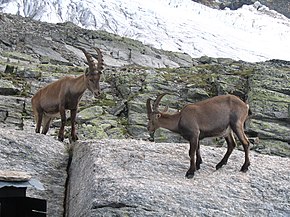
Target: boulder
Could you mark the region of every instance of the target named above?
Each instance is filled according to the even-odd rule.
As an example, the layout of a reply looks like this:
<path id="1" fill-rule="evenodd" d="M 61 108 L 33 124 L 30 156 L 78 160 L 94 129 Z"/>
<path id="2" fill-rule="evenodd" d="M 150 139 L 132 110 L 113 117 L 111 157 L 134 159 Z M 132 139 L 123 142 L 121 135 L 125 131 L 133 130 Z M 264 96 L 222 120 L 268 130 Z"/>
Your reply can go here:
<path id="1" fill-rule="evenodd" d="M 3 95 L 16 95 L 20 94 L 20 89 L 18 87 L 14 86 L 12 81 L 4 80 L 0 80 L 0 94 Z"/>
<path id="2" fill-rule="evenodd" d="M 285 158 L 258 154 L 254 152 L 250 152 L 251 165 L 248 172 L 244 173 L 239 171 L 244 160 L 244 155 L 242 151 L 235 150 L 229 160 L 228 164 L 216 172 L 215 165 L 221 160 L 226 148 L 215 148 L 201 145 L 201 153 L 204 161 L 200 169 L 195 175 L 193 179 L 188 179 L 184 177 L 189 165 L 188 144 L 182 143 L 155 143 L 138 140 L 92 140 L 76 143 L 73 150 L 73 157 L 69 173 L 70 177 L 69 184 L 70 188 L 68 194 L 69 200 L 67 205 L 69 217 L 90 216 L 206 216 L 290 216 L 289 198 L 288 193 L 290 188 L 289 177 L 289 170 L 290 158 Z"/>
<path id="3" fill-rule="evenodd" d="M 25 98 L 12 96 L 6 96 L 0 95 L 0 122 L 1 120 L 3 126 L 6 126 L 15 127 L 19 129 L 23 129 L 24 122 L 23 121 L 24 117 L 28 114 L 26 111 L 26 106 L 27 102 Z"/>
<path id="4" fill-rule="evenodd" d="M 1 170 L 14 170 L 27 173 L 34 179 L 39 180 L 44 186 L 45 190 L 41 191 L 33 188 L 27 188 L 27 196 L 30 197 L 47 200 L 47 204 L 48 216 L 63 216 L 64 210 L 63 201 L 65 200 L 66 184 L 67 173 L 66 173 L 68 158 L 68 153 L 65 145 L 55 140 L 51 137 L 40 134 L 30 133 L 24 131 L 0 128 L 0 160 Z"/>
<path id="5" fill-rule="evenodd" d="M 290 89 L 288 81 L 290 77 L 289 69 L 288 72 L 283 65 L 282 67 L 277 66 L 277 70 L 274 70 L 269 64 L 265 64 L 260 67 L 255 69 L 255 73 L 251 74 L 249 78 L 249 84 L 250 90 L 248 93 L 248 101 L 250 105 L 250 108 L 253 114 L 250 119 L 249 129 L 255 131 L 260 139 L 275 140 L 286 142 L 290 142 L 290 132 L 289 117 L 288 110 L 290 102 Z M 286 151 L 286 152 L 289 157 L 289 151 Z"/>

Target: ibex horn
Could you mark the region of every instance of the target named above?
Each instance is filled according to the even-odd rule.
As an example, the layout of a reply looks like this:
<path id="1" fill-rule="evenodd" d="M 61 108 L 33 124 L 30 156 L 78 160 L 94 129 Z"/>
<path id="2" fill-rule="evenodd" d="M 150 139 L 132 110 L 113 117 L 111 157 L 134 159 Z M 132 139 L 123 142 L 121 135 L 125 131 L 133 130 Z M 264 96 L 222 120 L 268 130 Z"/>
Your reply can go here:
<path id="1" fill-rule="evenodd" d="M 98 61 L 97 70 L 101 75 L 103 68 L 104 62 L 102 53 L 100 49 L 98 48 L 93 48 L 97 51 L 98 55 Z"/>
<path id="2" fill-rule="evenodd" d="M 158 111 L 158 107 L 161 100 L 163 96 L 167 94 L 168 93 L 161 93 L 163 94 L 159 94 L 154 102 L 153 107 L 153 111 Z"/>
<path id="3" fill-rule="evenodd" d="M 151 100 L 152 99 L 148 98 L 146 103 L 147 111 L 147 115 L 149 119 L 150 117 L 150 116 L 152 113 Z"/>
<path id="4" fill-rule="evenodd" d="M 96 70 L 97 69 L 94 61 L 92 55 L 87 52 L 84 48 L 80 48 L 83 52 L 85 55 L 88 62 L 89 68 L 89 73 L 94 73 Z"/>

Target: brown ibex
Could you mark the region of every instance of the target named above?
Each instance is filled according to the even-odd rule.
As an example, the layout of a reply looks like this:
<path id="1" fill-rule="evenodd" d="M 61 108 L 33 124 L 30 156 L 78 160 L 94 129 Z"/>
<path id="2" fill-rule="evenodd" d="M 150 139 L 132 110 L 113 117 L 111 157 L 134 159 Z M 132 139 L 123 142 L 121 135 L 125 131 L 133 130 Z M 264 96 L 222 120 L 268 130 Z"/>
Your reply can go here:
<path id="1" fill-rule="evenodd" d="M 48 132 L 52 119 L 60 114 L 61 120 L 61 124 L 58 136 L 58 140 L 63 141 L 64 139 L 64 131 L 66 120 L 66 115 L 65 110 L 70 110 L 71 114 L 71 133 L 72 141 L 76 141 L 78 138 L 76 134 L 75 124 L 76 120 L 76 116 L 79 102 L 82 96 L 86 89 L 88 89 L 93 93 L 95 97 L 98 97 L 100 93 L 100 87 L 99 82 L 103 67 L 103 57 L 101 52 L 99 48 L 95 48 L 98 54 L 98 63 L 97 67 L 91 55 L 84 48 L 80 48 L 83 52 L 87 60 L 89 66 L 83 75 L 76 77 L 67 76 L 47 85 L 36 92 L 32 99 L 32 108 L 34 115 L 36 123 L 36 127 L 35 132 L 39 133 L 42 124 L 42 133 L 45 134 Z"/>
<path id="2" fill-rule="evenodd" d="M 248 116 L 249 106 L 237 97 L 233 95 L 222 95 L 184 106 L 181 111 L 171 114 L 166 112 L 167 108 L 162 112 L 157 109 L 162 98 L 165 94 L 161 94 L 157 96 L 152 109 L 151 99 L 147 99 L 148 129 L 149 133 L 153 134 L 158 127 L 165 128 L 171 131 L 179 134 L 185 139 L 189 141 L 190 145 L 189 153 L 190 159 L 190 167 L 186 174 L 186 178 L 191 178 L 194 176 L 194 172 L 199 169 L 202 162 L 199 140 L 208 137 L 216 137 L 220 136 L 224 137 L 227 143 L 227 151 L 222 160 L 215 166 L 217 170 L 227 163 L 228 159 L 236 145 L 233 133 L 235 133 L 242 144 L 245 152 L 245 161 L 240 171 L 246 172 L 250 164 L 249 157 L 249 141 L 244 132 L 244 123 Z"/>

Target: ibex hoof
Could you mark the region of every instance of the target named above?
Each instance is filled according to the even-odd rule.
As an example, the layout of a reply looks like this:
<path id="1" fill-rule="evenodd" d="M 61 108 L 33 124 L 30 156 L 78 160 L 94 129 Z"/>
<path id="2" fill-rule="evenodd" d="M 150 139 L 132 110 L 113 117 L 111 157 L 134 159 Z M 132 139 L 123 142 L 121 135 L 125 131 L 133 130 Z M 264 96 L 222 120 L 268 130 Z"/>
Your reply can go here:
<path id="1" fill-rule="evenodd" d="M 248 170 L 248 168 L 250 164 L 244 164 L 241 169 L 240 171 L 243 172 L 247 172 Z"/>
<path id="2" fill-rule="evenodd" d="M 220 169 L 222 166 L 227 164 L 227 162 L 224 162 L 223 161 L 219 162 L 216 166 L 216 170 Z"/>
<path id="3" fill-rule="evenodd" d="M 216 170 L 220 169 L 223 165 L 224 164 L 220 164 L 220 163 L 216 165 Z"/>
<path id="4" fill-rule="evenodd" d="M 78 136 L 74 135 L 76 136 L 72 136 L 72 141 L 75 142 L 78 140 Z"/>
<path id="5" fill-rule="evenodd" d="M 62 142 L 63 142 L 64 138 L 62 137 L 58 137 L 58 140 Z"/>
<path id="6" fill-rule="evenodd" d="M 194 172 L 188 171 L 187 172 L 185 176 L 186 178 L 190 179 L 194 177 Z"/>

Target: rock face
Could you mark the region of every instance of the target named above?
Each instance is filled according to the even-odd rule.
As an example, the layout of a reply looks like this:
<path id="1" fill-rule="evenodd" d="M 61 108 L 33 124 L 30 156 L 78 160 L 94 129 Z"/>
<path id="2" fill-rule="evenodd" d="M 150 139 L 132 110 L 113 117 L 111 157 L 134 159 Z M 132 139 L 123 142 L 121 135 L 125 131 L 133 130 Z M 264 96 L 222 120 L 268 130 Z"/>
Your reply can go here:
<path id="1" fill-rule="evenodd" d="M 222 58 L 201 57 L 193 60 L 189 55 L 157 50 L 138 42 L 103 32 L 88 31 L 77 27 L 69 23 L 53 25 L 41 23 L 11 15 L 0 14 L 0 23 L 3 30 L 0 34 L 0 156 L 1 170 L 22 170 L 29 173 L 43 183 L 46 190 L 42 192 L 29 189 L 28 195 L 48 200 L 48 216 L 65 216 L 69 217 L 88 216 L 187 216 L 193 215 L 220 216 L 290 216 L 289 181 L 289 158 L 282 158 L 290 155 L 290 112 L 289 61 L 275 60 L 257 63 L 250 63 Z M 188 153 L 188 144 L 179 136 L 163 129 L 156 130 L 154 140 L 159 143 L 148 142 L 146 100 L 164 92 L 170 93 L 163 98 L 160 104 L 161 111 L 168 104 L 170 113 L 180 109 L 186 104 L 202 100 L 213 96 L 230 93 L 238 96 L 249 104 L 252 114 L 246 124 L 246 132 L 255 142 L 252 146 L 250 170 L 246 173 L 239 173 L 244 157 L 243 152 L 235 150 L 226 166 L 219 171 L 215 171 L 215 166 L 221 159 L 226 149 L 215 147 L 224 145 L 224 139 L 208 139 L 201 142 L 201 151 L 204 161 L 201 169 L 192 180 L 187 180 L 184 176 L 189 164 Z M 70 163 L 69 150 L 65 145 L 69 138 L 69 125 L 66 129 L 66 138 L 64 144 L 55 141 L 60 122 L 57 118 L 53 123 L 48 136 L 35 134 L 30 98 L 41 87 L 65 75 L 79 75 L 85 71 L 85 61 L 82 53 L 77 47 L 82 46 L 94 55 L 91 45 L 100 47 L 103 52 L 106 66 L 101 81 L 102 93 L 100 98 L 96 99 L 87 91 L 80 102 L 78 116 L 78 134 L 80 141 L 72 145 L 71 155 L 72 159 L 69 169 L 69 180 L 67 184 L 67 167 Z M 260 155 L 256 152 L 271 154 L 279 156 Z"/>
<path id="2" fill-rule="evenodd" d="M 36 179 L 44 185 L 45 190 L 43 191 L 37 190 L 33 188 L 27 188 L 27 196 L 30 197 L 47 200 L 47 206 L 48 216 L 54 216 L 59 217 L 63 215 L 64 209 L 63 201 L 65 200 L 65 186 L 67 175 L 66 171 L 68 160 L 68 153 L 63 143 L 58 142 L 51 137 L 37 134 L 31 134 L 24 131 L 0 128 L 0 160 L 1 170 L 13 170 L 27 172 L 34 179 Z"/>
<path id="3" fill-rule="evenodd" d="M 107 138 L 120 139 L 128 138 L 143 139 L 148 139 L 147 124 L 147 118 L 145 102 L 149 97 L 155 98 L 156 94 L 166 92 L 171 94 L 164 97 L 161 103 L 161 108 L 167 104 L 172 112 L 182 108 L 185 104 L 192 103 L 217 95 L 230 93 L 240 97 L 248 102 L 253 114 L 248 121 L 246 129 L 248 134 L 252 137 L 259 137 L 260 143 L 253 144 L 253 149 L 263 153 L 269 153 L 281 156 L 290 156 L 289 121 L 290 88 L 287 82 L 290 76 L 289 70 L 290 62 L 278 60 L 256 63 L 250 63 L 222 58 L 213 58 L 205 56 L 195 59 L 185 54 L 168 52 L 154 49 L 139 42 L 102 32 L 84 30 L 69 23 L 56 25 L 46 24 L 15 16 L 3 14 L 0 21 L 5 31 L 0 31 L 0 47 L 3 51 L 0 55 L 0 67 L 3 71 L 0 75 L 0 125 L 33 131 L 34 127 L 30 100 L 32 95 L 41 87 L 65 75 L 79 75 L 84 72 L 85 66 L 83 53 L 76 46 L 83 47 L 95 55 L 91 45 L 100 47 L 103 53 L 106 66 L 103 74 L 101 83 L 102 93 L 100 98 L 94 99 L 91 93 L 87 91 L 80 102 L 78 117 L 78 134 L 80 139 L 103 139 Z M 155 135 L 155 142 L 184 142 L 183 139 L 165 130 L 158 130 Z M 52 125 L 49 134 L 54 136 L 59 127 L 59 120 L 55 120 Z M 130 51 L 130 59 L 121 55 Z M 208 144 L 217 145 L 216 139 Z M 69 135 L 69 126 L 65 134 Z M 29 39 L 33 36 L 33 44 Z"/>
<path id="4" fill-rule="evenodd" d="M 252 0 L 214 0 L 216 1 L 208 0 L 192 0 L 194 1 L 211 7 L 219 9 L 223 9 L 228 8 L 232 10 L 236 10 L 244 5 L 250 5 L 256 3 L 254 2 L 259 2 L 264 5 L 268 7 L 270 8 L 268 9 L 274 10 L 280 13 L 289 18 L 290 18 L 290 2 L 287 0 L 274 0 L 276 1 L 270 0 L 258 0 L 260 1 Z"/>
<path id="5" fill-rule="evenodd" d="M 200 147 L 204 162 L 194 178 L 190 180 L 184 177 L 189 165 L 188 150 L 188 144 L 178 143 L 153 143 L 135 140 L 102 140 L 98 141 L 79 142 L 74 148 L 73 158 L 70 170 L 69 213 L 70 217 L 87 216 L 218 216 L 290 216 L 290 199 L 288 194 L 290 189 L 289 174 L 290 158 L 273 157 L 250 152 L 251 166 L 247 173 L 239 172 L 244 159 L 244 152 L 235 150 L 230 158 L 228 164 L 216 172 L 215 166 L 221 159 L 226 150 L 224 148 Z"/>

